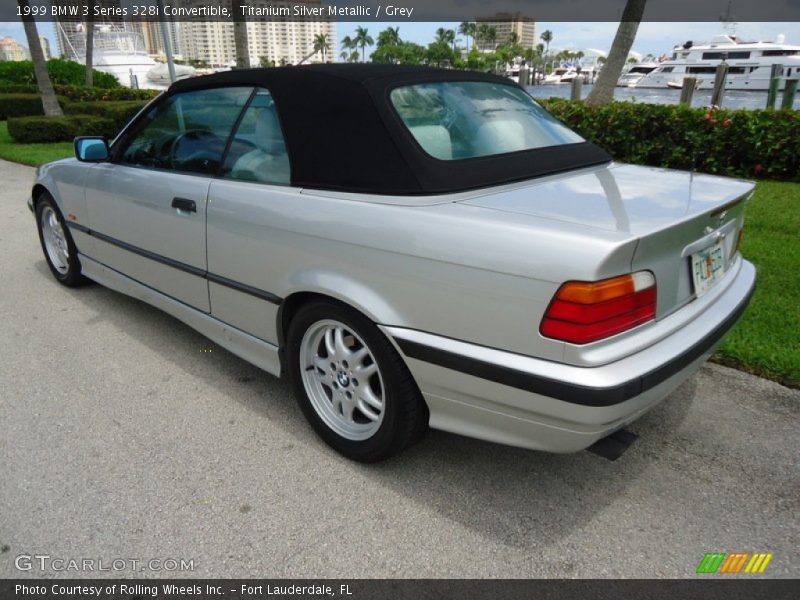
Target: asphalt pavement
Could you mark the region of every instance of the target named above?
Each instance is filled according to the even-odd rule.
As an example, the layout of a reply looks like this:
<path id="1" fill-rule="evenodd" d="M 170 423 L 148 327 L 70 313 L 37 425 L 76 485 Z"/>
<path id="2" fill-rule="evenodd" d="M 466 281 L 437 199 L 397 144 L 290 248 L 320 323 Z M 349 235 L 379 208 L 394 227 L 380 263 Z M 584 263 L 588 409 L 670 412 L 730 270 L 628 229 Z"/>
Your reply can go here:
<path id="1" fill-rule="evenodd" d="M 133 575 L 129 572 L 56 570 L 70 565 L 51 560 L 90 559 L 110 566 L 113 560 L 183 560 L 192 571 L 148 570 L 138 576 L 247 577 L 692 577 L 705 552 L 770 552 L 775 554 L 763 577 L 800 577 L 800 392 L 731 369 L 709 364 L 653 411 L 628 428 L 641 438 L 615 463 L 591 454 L 555 455 L 520 450 L 432 431 L 422 442 L 393 460 L 368 467 L 348 461 L 328 449 L 307 426 L 288 385 L 221 349 L 180 322 L 143 303 L 95 285 L 79 289 L 64 289 L 49 274 L 25 200 L 34 170 L 0 161 L 0 530 L 0 577 Z"/>

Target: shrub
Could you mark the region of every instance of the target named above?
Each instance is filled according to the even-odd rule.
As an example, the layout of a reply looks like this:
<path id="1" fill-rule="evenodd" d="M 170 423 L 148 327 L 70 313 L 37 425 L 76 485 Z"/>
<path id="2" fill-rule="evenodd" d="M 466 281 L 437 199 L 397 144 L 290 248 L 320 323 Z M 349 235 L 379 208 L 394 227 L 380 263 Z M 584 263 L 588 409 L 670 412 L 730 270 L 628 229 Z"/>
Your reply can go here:
<path id="1" fill-rule="evenodd" d="M 103 101 L 96 101 L 94 102 L 70 102 L 66 104 L 64 108 L 65 114 L 72 115 L 86 115 L 97 116 L 107 118 L 113 121 L 117 131 L 129 122 L 131 118 L 137 114 L 146 103 L 142 101 L 121 101 L 117 102 Z"/>
<path id="2" fill-rule="evenodd" d="M 103 117 L 82 115 L 60 117 L 43 117 L 37 116 L 13 118 L 8 120 L 8 132 L 17 143 L 45 143 L 71 141 L 77 136 L 92 135 L 111 137 L 115 134 L 116 129 L 113 120 Z"/>
<path id="3" fill-rule="evenodd" d="M 603 147 L 617 160 L 630 163 L 682 169 L 691 169 L 708 173 L 741 177 L 759 177 L 800 181 L 800 154 L 797 150 L 797 141 L 800 137 L 800 110 L 713 110 L 675 105 L 663 105 L 626 102 L 614 102 L 597 107 L 590 107 L 583 103 L 552 98 L 542 101 L 543 106 L 585 138 Z"/>
<path id="4" fill-rule="evenodd" d="M 55 93 L 72 101 L 130 101 L 137 100 L 144 101 L 152 99 L 160 93 L 158 90 L 134 89 L 124 87 L 114 88 L 100 88 L 70 85 L 54 85 Z M 34 84 L 12 84 L 0 82 L 0 94 L 7 93 L 23 93 L 38 94 L 38 87 Z"/>
<path id="5" fill-rule="evenodd" d="M 17 93 L 15 94 L 0 94 L 0 121 L 4 120 L 10 117 L 35 116 L 39 116 L 44 114 L 42 103 L 38 94 L 25 94 Z M 62 97 L 57 98 L 62 107 L 66 104 L 66 99 Z"/>
<path id="6" fill-rule="evenodd" d="M 81 86 L 85 81 L 85 66 L 78 62 L 61 59 L 52 59 L 47 62 L 48 73 L 54 85 L 66 85 Z M 0 81 L 10 84 L 26 84 L 31 85 L 36 83 L 32 61 L 8 61 L 0 63 Z M 94 85 L 98 88 L 115 88 L 120 87 L 120 83 L 115 76 L 100 71 L 94 70 Z"/>

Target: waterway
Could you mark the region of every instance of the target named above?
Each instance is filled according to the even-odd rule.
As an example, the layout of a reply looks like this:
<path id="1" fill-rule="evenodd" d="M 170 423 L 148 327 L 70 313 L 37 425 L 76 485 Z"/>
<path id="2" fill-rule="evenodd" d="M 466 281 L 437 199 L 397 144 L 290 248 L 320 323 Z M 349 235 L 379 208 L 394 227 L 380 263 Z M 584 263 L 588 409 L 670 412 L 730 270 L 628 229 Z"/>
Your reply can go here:
<path id="1" fill-rule="evenodd" d="M 616 87 L 615 92 L 615 99 L 621 101 L 632 101 L 645 103 L 668 104 L 678 104 L 681 90 L 668 88 L 660 89 L 630 88 Z M 722 104 L 723 108 L 738 109 L 762 109 L 766 107 L 767 92 L 726 90 Z M 535 98 L 546 98 L 553 97 L 570 98 L 571 84 L 551 84 L 530 86 L 526 89 Z M 692 102 L 692 107 L 705 107 L 710 106 L 711 90 L 696 90 Z M 591 91 L 591 84 L 584 84 L 583 89 L 583 98 Z M 798 93 L 794 105 L 794 109 L 800 109 L 800 93 Z M 780 107 L 783 93 L 780 92 L 775 106 Z"/>

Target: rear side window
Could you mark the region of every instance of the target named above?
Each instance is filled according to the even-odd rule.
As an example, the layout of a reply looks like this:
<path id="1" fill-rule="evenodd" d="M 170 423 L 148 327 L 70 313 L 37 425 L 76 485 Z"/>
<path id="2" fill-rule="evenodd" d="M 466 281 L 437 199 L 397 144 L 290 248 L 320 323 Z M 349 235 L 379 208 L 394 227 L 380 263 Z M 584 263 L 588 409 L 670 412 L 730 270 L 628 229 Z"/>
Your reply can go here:
<path id="1" fill-rule="evenodd" d="M 439 160 L 454 160 L 494 155 L 518 151 L 583 142 L 582 138 L 558 121 L 537 104 L 528 94 L 514 86 L 484 82 L 441 82 L 400 87 L 391 91 L 390 100 L 405 125 L 425 152 Z"/>
<path id="2" fill-rule="evenodd" d="M 275 103 L 269 91 L 262 89 L 258 89 L 243 116 L 232 141 L 222 173 L 222 177 L 246 181 L 286 185 L 290 184 L 290 164 Z"/>
<path id="3" fill-rule="evenodd" d="M 179 171 L 212 176 L 218 173 L 227 141 L 235 122 L 252 92 L 253 87 L 237 87 L 194 91 L 171 96 L 154 106 L 144 118 L 120 159 L 121 164 Z"/>

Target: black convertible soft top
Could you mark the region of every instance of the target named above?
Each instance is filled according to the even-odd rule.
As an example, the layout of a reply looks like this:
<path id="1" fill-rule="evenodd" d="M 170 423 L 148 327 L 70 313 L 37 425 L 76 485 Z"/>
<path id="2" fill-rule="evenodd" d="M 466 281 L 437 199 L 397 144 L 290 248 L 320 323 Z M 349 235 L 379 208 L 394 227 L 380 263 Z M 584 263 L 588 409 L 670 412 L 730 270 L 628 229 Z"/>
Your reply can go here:
<path id="1" fill-rule="evenodd" d="M 439 194 L 512 182 L 608 162 L 612 159 L 605 151 L 588 142 L 513 152 L 498 155 L 447 161 L 434 158 L 421 149 L 390 103 L 389 92 L 398 86 L 435 81 L 483 81 L 516 86 L 510 79 L 482 73 L 409 66 L 362 64 L 328 64 L 276 68 L 237 70 L 178 81 L 169 88 L 168 94 L 233 85 L 262 86 L 272 93 L 281 120 L 291 165 L 291 184 L 301 187 L 382 194 Z"/>

